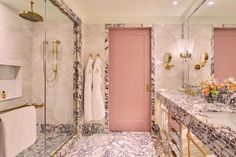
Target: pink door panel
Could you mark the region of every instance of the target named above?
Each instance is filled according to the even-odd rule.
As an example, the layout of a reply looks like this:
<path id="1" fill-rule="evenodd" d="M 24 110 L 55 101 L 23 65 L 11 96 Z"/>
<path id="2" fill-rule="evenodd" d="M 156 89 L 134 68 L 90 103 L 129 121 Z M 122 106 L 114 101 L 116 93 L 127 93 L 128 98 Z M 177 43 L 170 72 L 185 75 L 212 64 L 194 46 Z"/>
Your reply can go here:
<path id="1" fill-rule="evenodd" d="M 232 77 L 236 78 L 236 69 L 235 71 L 236 65 L 236 60 L 235 62 L 236 56 L 236 29 L 218 28 L 219 29 L 215 29 L 214 35 L 215 33 L 214 44 L 214 53 L 215 73 L 215 78 L 219 80 L 220 81 L 222 81 L 230 77 Z"/>
<path id="2" fill-rule="evenodd" d="M 147 92 L 146 87 L 150 82 L 150 29 L 110 29 L 109 36 L 109 103 L 109 129 L 112 131 L 150 131 L 151 126 L 150 99 L 150 91 Z"/>

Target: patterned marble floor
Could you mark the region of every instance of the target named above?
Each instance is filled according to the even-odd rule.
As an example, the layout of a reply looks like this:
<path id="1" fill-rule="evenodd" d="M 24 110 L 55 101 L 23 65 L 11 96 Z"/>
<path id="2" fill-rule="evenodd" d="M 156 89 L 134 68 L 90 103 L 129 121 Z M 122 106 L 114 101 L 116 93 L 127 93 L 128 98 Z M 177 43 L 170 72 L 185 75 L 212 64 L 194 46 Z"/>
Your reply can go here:
<path id="1" fill-rule="evenodd" d="M 156 151 L 150 133 L 144 132 L 112 132 L 114 133 L 106 134 L 98 134 L 81 138 L 77 140 L 73 146 L 67 151 L 66 157 L 155 157 L 160 156 Z"/>
<path id="2" fill-rule="evenodd" d="M 44 134 L 40 132 L 38 135 L 37 139 L 34 145 L 31 146 L 22 152 L 16 157 L 44 157 Z M 73 133 L 72 132 L 70 133 L 47 133 L 47 152 L 48 155 L 46 156 L 50 156 L 51 153 L 56 149 L 65 141 L 70 138 Z"/>

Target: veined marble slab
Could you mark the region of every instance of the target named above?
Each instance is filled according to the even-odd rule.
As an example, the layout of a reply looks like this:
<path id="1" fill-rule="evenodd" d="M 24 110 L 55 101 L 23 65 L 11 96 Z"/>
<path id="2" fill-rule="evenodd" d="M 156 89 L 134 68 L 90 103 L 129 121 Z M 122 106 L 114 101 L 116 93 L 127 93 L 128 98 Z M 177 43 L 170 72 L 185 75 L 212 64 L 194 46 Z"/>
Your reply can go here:
<path id="1" fill-rule="evenodd" d="M 187 95 L 183 93 L 176 91 L 162 90 L 157 91 L 157 99 L 164 105 L 168 108 L 169 113 L 177 119 L 181 123 L 190 128 L 193 133 L 214 152 L 217 156 L 222 157 L 232 157 L 236 156 L 236 131 L 234 125 L 235 123 L 233 118 L 236 114 L 236 108 L 225 104 L 217 103 L 208 103 L 202 98 L 195 96 L 195 97 Z"/>

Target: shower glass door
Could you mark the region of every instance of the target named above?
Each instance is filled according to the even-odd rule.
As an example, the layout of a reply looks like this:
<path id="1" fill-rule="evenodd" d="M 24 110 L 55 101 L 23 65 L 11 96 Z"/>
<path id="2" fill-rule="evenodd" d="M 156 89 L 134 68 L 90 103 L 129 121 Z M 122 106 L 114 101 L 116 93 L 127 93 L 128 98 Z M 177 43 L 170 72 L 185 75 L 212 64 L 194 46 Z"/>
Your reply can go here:
<path id="1" fill-rule="evenodd" d="M 69 138 L 73 135 L 74 131 L 73 104 L 73 47 L 73 39 L 73 22 L 56 7 L 49 1 L 46 1 L 46 52 L 45 59 L 46 65 L 45 69 L 46 73 L 45 82 L 46 92 L 45 96 L 46 100 L 46 119 L 45 123 L 46 137 L 46 143 L 47 155 L 53 155 L 58 149 L 61 145 L 68 141 Z M 44 61 L 40 60 L 35 60 L 41 63 Z M 42 68 L 39 68 L 34 71 L 42 70 Z M 36 59 L 40 57 L 35 57 Z"/>
<path id="2" fill-rule="evenodd" d="M 73 61 L 73 22 L 66 16 L 55 6 L 50 1 L 42 0 L 33 0 L 35 1 L 23 0 L 18 1 L 12 0 L 0 0 L 0 80 L 0 92 L 4 91 L 5 95 L 4 99 L 0 98 L 0 112 L 18 109 L 19 107 L 24 108 L 26 104 L 35 106 L 36 114 L 32 115 L 36 118 L 35 125 L 24 127 L 28 130 L 33 129 L 34 135 L 25 138 L 34 139 L 23 146 L 21 145 L 24 140 L 20 141 L 19 137 L 24 135 L 20 133 L 14 139 L 20 148 L 11 146 L 13 154 L 4 156 L 17 156 L 19 157 L 32 156 L 36 157 L 51 156 L 57 152 L 58 148 L 66 142 L 73 134 L 75 128 L 73 114 Z M 17 133 L 16 131 L 22 128 L 14 129 L 13 133 Z"/>

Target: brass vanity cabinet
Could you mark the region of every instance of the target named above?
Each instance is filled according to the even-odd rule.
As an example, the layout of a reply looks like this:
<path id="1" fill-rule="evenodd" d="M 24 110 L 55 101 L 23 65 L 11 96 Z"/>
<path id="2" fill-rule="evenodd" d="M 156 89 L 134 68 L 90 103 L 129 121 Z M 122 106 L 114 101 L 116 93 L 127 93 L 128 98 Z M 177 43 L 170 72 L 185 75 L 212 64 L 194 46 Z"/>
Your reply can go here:
<path id="1" fill-rule="evenodd" d="M 170 114 L 169 113 L 168 120 L 168 127 L 169 131 L 168 129 L 169 135 L 169 144 L 172 150 L 171 149 L 172 155 L 172 156 L 181 157 L 182 151 L 182 145 L 181 140 L 182 136 L 181 133 L 182 125 Z"/>
<path id="2" fill-rule="evenodd" d="M 214 154 L 208 149 L 206 145 L 204 145 L 193 133 L 192 134 L 190 129 L 189 129 L 178 121 L 175 117 L 170 114 L 166 106 L 159 101 L 157 100 L 155 115 L 156 114 L 155 120 L 157 124 L 158 124 L 160 129 L 160 133 L 162 140 L 168 144 L 168 150 L 165 152 L 168 152 L 167 156 L 174 157 L 206 157 L 210 154 Z"/>

